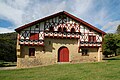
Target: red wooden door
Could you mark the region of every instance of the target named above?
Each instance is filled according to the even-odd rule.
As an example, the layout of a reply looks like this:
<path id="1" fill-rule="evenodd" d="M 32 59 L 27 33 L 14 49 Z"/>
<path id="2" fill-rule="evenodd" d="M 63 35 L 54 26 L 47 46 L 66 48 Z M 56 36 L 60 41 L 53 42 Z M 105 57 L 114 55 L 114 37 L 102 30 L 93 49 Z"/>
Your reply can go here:
<path id="1" fill-rule="evenodd" d="M 69 52 L 68 48 L 64 47 L 62 48 L 60 48 L 58 56 L 58 61 L 61 62 L 69 62 Z"/>

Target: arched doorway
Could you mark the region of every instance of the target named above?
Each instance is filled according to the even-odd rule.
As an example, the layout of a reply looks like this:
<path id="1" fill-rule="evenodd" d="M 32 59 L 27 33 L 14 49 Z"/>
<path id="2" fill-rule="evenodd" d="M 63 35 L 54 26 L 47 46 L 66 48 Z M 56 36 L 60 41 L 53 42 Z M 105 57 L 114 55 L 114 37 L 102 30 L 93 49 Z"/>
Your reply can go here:
<path id="1" fill-rule="evenodd" d="M 69 62 L 69 52 L 68 48 L 63 46 L 64 47 L 60 47 L 58 51 L 58 62 Z"/>

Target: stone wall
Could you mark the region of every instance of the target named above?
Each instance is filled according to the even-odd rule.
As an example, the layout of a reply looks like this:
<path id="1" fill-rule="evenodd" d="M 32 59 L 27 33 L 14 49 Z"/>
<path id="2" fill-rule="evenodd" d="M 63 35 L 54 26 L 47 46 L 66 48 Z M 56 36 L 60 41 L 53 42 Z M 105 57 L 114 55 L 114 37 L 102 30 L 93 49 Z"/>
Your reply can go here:
<path id="1" fill-rule="evenodd" d="M 18 54 L 16 55 L 18 56 L 17 61 L 17 67 L 29 67 L 41 65 L 45 65 L 58 63 L 58 51 L 60 47 L 64 46 L 68 48 L 69 50 L 69 62 L 73 63 L 82 62 L 91 62 L 98 61 L 99 58 L 99 62 L 101 58 L 100 57 L 101 53 L 100 52 L 101 50 L 98 48 L 88 48 L 89 50 L 88 54 L 90 55 L 88 56 L 82 56 L 82 53 L 78 53 L 78 44 L 77 39 L 63 39 L 65 38 L 61 39 L 45 38 L 45 41 L 44 42 L 45 46 L 20 46 L 19 49 L 20 47 L 20 52 L 17 51 Z M 35 48 L 35 56 L 30 57 L 29 54 L 29 48 Z M 99 55 L 98 56 L 98 52 L 99 50 Z"/>
<path id="2" fill-rule="evenodd" d="M 72 62 L 74 63 L 79 62 L 93 62 L 98 61 L 98 48 L 87 48 L 88 50 L 88 55 L 84 56 L 83 57 L 81 52 L 79 53 L 75 53 L 72 58 Z"/>

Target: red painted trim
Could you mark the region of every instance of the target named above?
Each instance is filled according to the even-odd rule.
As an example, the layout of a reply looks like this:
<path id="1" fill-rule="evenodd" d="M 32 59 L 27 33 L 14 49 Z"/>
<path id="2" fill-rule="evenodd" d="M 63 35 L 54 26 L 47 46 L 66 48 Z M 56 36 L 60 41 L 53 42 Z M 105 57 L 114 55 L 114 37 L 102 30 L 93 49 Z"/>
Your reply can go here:
<path id="1" fill-rule="evenodd" d="M 34 43 L 31 45 L 34 46 Z"/>
<path id="2" fill-rule="evenodd" d="M 18 34 L 18 41 L 20 38 L 20 34 Z"/>
<path id="3" fill-rule="evenodd" d="M 84 21 L 83 20 L 76 17 L 71 14 L 67 13 L 69 12 L 64 11 L 57 13 L 44 18 L 40 19 L 36 21 L 34 21 L 25 25 L 20 27 L 14 30 L 17 32 L 19 32 L 24 29 L 34 25 L 40 22 L 48 20 L 48 19 L 56 17 L 60 15 L 66 15 L 71 18 L 75 20 L 76 21 L 80 22 L 81 24 L 85 25 L 90 28 L 91 28 L 96 31 L 105 35 L 106 33 L 103 31 L 99 29 Z"/>
<path id="4" fill-rule="evenodd" d="M 33 44 L 21 44 L 19 45 L 29 46 L 33 46 Z M 44 46 L 44 44 L 38 44 L 40 45 L 34 44 L 36 46 Z"/>
<path id="5" fill-rule="evenodd" d="M 92 33 L 92 38 L 94 43 L 94 37 Z M 93 44 L 92 45 L 93 47 Z"/>
<path id="6" fill-rule="evenodd" d="M 101 43 L 102 50 L 103 52 L 103 46 L 104 42 L 103 38 L 104 40 L 104 35 L 102 33 L 102 45 Z"/>
<path id="7" fill-rule="evenodd" d="M 80 46 L 80 48 L 99 48 L 101 46 Z"/>

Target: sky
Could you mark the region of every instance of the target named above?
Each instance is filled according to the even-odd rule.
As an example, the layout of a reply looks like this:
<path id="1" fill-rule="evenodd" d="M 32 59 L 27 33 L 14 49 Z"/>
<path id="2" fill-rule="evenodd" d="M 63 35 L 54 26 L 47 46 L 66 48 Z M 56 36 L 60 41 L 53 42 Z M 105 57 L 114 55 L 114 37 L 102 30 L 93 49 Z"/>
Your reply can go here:
<path id="1" fill-rule="evenodd" d="M 0 0 L 0 33 L 5 33 L 16 32 L 13 30 L 23 25 L 27 24 L 36 20 L 40 19 L 58 12 L 65 11 L 81 19 L 98 28 L 102 30 L 107 33 L 115 33 L 118 25 L 120 24 L 120 0 Z"/>

